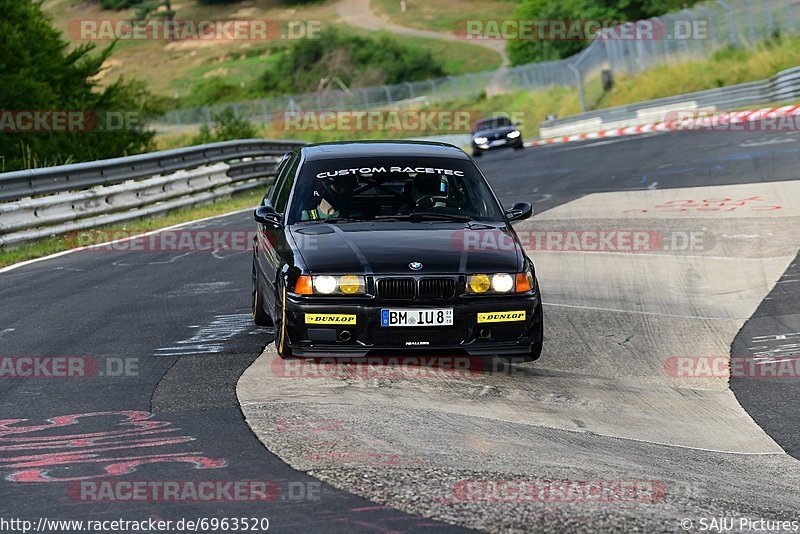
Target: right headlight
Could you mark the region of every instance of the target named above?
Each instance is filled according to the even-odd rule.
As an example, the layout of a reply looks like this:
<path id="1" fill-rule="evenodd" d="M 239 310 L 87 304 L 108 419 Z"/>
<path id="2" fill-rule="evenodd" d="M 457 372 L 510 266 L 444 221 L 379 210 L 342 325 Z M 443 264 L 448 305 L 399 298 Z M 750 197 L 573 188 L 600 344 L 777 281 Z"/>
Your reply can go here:
<path id="1" fill-rule="evenodd" d="M 488 142 L 488 138 L 484 137 L 476 137 L 475 139 L 474 137 L 474 142 L 479 145 L 484 144 L 485 144 Z"/>
<path id="2" fill-rule="evenodd" d="M 468 294 L 498 294 L 521 293 L 531 291 L 534 287 L 533 275 L 529 268 L 525 272 L 515 273 L 506 273 L 474 274 L 467 277 L 466 289 Z"/>

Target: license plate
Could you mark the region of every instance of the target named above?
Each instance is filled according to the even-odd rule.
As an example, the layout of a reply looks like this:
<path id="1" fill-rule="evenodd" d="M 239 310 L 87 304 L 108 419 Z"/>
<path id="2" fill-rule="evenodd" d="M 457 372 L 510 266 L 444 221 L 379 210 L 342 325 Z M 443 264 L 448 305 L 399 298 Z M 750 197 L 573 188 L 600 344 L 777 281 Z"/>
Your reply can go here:
<path id="1" fill-rule="evenodd" d="M 500 140 L 496 140 L 489 142 L 490 146 L 498 146 L 506 144 L 506 140 L 504 139 L 498 139 Z"/>
<path id="2" fill-rule="evenodd" d="M 381 309 L 381 326 L 385 327 L 400 326 L 446 326 L 453 325 L 453 308 L 433 309 Z"/>

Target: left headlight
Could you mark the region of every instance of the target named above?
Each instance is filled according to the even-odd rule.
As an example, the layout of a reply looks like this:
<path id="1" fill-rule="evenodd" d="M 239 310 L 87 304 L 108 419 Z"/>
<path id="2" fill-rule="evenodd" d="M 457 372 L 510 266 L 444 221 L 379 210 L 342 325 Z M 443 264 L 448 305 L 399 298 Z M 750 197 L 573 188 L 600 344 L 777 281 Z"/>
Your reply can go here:
<path id="1" fill-rule="evenodd" d="M 301 275 L 295 283 L 294 293 L 304 295 L 349 295 L 362 294 L 366 293 L 365 277 L 361 275 L 346 274 L 348 275 Z"/>
<path id="2" fill-rule="evenodd" d="M 467 293 L 472 294 L 497 294 L 520 293 L 530 291 L 533 287 L 533 276 L 529 269 L 527 271 L 519 273 L 474 274 L 467 277 Z"/>
<path id="3" fill-rule="evenodd" d="M 508 138 L 513 139 L 518 138 L 521 134 L 522 133 L 518 130 L 514 130 L 514 131 L 508 133 L 507 136 Z"/>
<path id="4" fill-rule="evenodd" d="M 484 137 L 476 137 L 475 139 L 474 137 L 474 142 L 479 145 L 485 144 L 488 142 L 488 138 Z"/>

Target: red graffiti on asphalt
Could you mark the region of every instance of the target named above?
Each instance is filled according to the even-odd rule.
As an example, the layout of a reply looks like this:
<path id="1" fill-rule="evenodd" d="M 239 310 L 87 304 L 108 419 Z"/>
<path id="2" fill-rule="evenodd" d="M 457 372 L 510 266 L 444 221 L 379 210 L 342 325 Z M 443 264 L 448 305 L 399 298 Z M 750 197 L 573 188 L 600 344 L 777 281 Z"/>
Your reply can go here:
<path id="1" fill-rule="evenodd" d="M 652 208 L 653 212 L 723 212 L 750 210 L 751 211 L 774 211 L 782 209 L 782 205 L 770 205 L 758 195 L 746 198 L 740 198 L 726 197 L 702 199 L 685 199 L 673 200 L 657 205 Z M 641 213 L 647 213 L 652 211 L 648 208 L 630 209 L 624 211 L 624 213 L 634 212 Z"/>
<path id="2" fill-rule="evenodd" d="M 172 422 L 153 420 L 153 414 L 142 411 L 109 411 L 66 415 L 50 418 L 43 424 L 31 423 L 29 419 L 0 419 L 0 471 L 10 471 L 6 479 L 13 482 L 53 482 L 76 481 L 122 475 L 134 472 L 139 466 L 158 463 L 187 463 L 198 469 L 212 469 L 227 466 L 227 460 L 208 458 L 200 452 L 154 452 L 152 448 L 185 444 L 194 441 L 195 437 L 175 434 L 181 429 L 172 426 Z M 86 474 L 80 465 L 97 468 Z"/>

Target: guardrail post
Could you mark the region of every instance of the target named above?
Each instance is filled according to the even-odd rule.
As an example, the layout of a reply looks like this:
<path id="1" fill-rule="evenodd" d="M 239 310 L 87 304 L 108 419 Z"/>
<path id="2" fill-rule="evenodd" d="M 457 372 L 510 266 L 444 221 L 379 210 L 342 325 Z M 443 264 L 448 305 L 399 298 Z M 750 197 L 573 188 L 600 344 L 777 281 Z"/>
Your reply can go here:
<path id="1" fill-rule="evenodd" d="M 773 13 L 771 7 L 770 0 L 764 0 L 764 6 L 766 10 L 767 24 L 767 38 L 773 35 L 774 28 L 774 24 Z"/>
<path id="2" fill-rule="evenodd" d="M 786 25 L 788 30 L 787 33 L 794 33 L 794 21 L 793 17 L 792 4 L 790 0 L 784 0 L 784 2 L 786 13 Z"/>
<path id="3" fill-rule="evenodd" d="M 746 11 L 746 16 L 748 23 L 748 45 L 753 46 L 756 40 L 754 23 L 752 9 L 751 0 L 744 0 L 745 7 Z"/>
<path id="4" fill-rule="evenodd" d="M 738 43 L 737 34 L 734 21 L 733 14 L 731 7 L 728 3 L 722 0 L 716 0 L 717 4 L 723 7 L 725 11 L 727 21 L 729 36 L 729 40 L 731 45 L 736 46 Z"/>
<path id="5" fill-rule="evenodd" d="M 390 89 L 387 85 L 383 85 L 383 88 L 386 95 L 387 100 L 387 104 L 392 107 L 393 102 Z"/>
<path id="6" fill-rule="evenodd" d="M 269 126 L 271 123 L 271 118 L 266 102 L 266 100 L 262 99 L 260 99 L 260 103 L 262 110 L 264 121 L 265 126 Z"/>
<path id="7" fill-rule="evenodd" d="M 572 64 L 571 63 L 567 63 L 568 68 L 574 73 L 580 100 L 581 112 L 584 113 L 586 112 L 585 97 L 583 87 L 583 83 L 581 74 L 579 69 Z"/>

